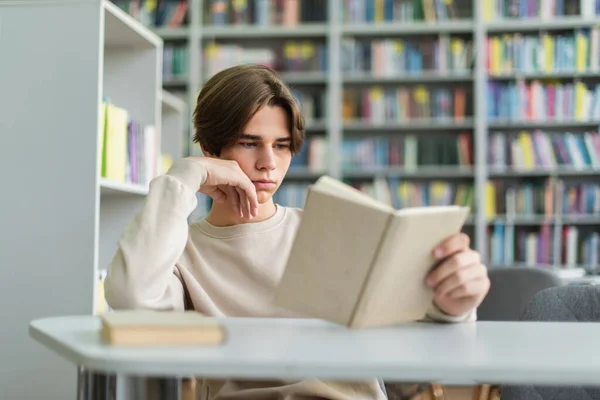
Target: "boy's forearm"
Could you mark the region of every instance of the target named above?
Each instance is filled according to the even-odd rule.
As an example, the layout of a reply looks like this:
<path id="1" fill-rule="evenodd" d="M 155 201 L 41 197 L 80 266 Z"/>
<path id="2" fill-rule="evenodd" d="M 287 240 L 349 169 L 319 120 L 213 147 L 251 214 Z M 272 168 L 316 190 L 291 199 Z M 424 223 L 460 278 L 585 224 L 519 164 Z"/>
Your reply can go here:
<path id="1" fill-rule="evenodd" d="M 149 194 L 143 207 L 125 229 L 118 242 L 118 249 L 109 266 L 105 286 L 105 295 L 108 303 L 113 309 L 134 308 L 165 309 L 183 309 L 183 288 L 179 279 L 174 273 L 175 266 L 183 254 L 188 238 L 188 217 L 197 205 L 196 192 L 206 177 L 206 171 L 197 163 L 192 163 L 188 160 L 178 160 L 166 175 L 157 177 L 151 182 Z"/>

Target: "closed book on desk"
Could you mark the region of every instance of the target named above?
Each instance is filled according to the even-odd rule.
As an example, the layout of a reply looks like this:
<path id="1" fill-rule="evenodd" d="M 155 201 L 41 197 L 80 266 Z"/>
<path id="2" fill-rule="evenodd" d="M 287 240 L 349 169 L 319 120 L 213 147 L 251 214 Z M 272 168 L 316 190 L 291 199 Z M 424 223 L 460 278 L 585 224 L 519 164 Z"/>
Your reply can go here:
<path id="1" fill-rule="evenodd" d="M 102 327 L 101 332 L 105 341 L 112 345 L 215 345 L 224 342 L 224 329 L 215 321 L 195 311 L 166 311 L 134 310 L 120 310 L 101 314 Z"/>
<path id="2" fill-rule="evenodd" d="M 415 207 L 397 210 L 331 177 L 323 176 L 309 188 L 302 218 L 281 280 L 277 289 L 274 301 L 276 305 L 310 317 L 321 318 L 355 328 L 389 325 L 423 319 L 433 300 L 433 291 L 425 285 L 425 279 L 435 261 L 432 255 L 433 248 L 445 238 L 460 231 L 469 213 L 468 207 L 448 206 Z"/>

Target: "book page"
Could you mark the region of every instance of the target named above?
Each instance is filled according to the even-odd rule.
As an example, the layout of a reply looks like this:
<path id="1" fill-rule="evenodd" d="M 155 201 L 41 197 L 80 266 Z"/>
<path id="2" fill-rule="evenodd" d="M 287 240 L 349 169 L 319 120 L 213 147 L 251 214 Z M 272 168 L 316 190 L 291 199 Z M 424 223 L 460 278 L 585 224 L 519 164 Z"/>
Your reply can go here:
<path id="1" fill-rule="evenodd" d="M 212 319 L 208 318 L 202 314 L 195 311 L 164 311 L 142 310 L 119 310 L 108 312 L 101 315 L 101 319 L 103 323 L 112 328 L 125 328 L 144 327 L 148 328 L 157 327 L 188 327 L 206 325 L 214 325 L 215 323 Z"/>
<path id="2" fill-rule="evenodd" d="M 325 319 L 347 325 L 354 310 L 386 226 L 392 217 L 392 213 L 317 191 L 309 191 L 301 222 L 294 241 L 283 276 L 278 286 L 275 298 L 275 305 L 298 313 L 305 316 Z"/>

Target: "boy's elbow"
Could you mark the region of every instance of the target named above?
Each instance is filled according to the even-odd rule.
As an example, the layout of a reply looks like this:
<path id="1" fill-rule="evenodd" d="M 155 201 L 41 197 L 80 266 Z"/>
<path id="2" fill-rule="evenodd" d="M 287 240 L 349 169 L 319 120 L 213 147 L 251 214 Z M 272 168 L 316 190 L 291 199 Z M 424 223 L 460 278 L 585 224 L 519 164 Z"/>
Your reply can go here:
<path id="1" fill-rule="evenodd" d="M 109 266 L 104 285 L 105 299 L 109 307 L 114 310 L 125 309 L 139 309 L 148 308 L 148 302 L 145 298 L 145 293 L 139 289 L 139 283 L 137 284 L 128 273 L 122 255 L 117 253 Z"/>
<path id="2" fill-rule="evenodd" d="M 127 273 L 125 268 L 119 267 L 113 263 L 109 268 L 104 285 L 105 299 L 109 307 L 114 310 L 133 309 L 166 310 L 183 309 L 183 288 L 177 277 L 173 274 L 170 281 L 165 281 L 163 285 L 154 286 L 150 291 L 149 286 L 150 282 L 144 282 L 134 279 Z"/>
<path id="3" fill-rule="evenodd" d="M 114 276 L 114 273 L 109 272 L 105 280 L 104 287 L 106 301 L 109 307 L 114 310 L 127 309 L 135 309 L 146 308 L 144 299 L 134 289 L 128 280 L 121 277 Z"/>

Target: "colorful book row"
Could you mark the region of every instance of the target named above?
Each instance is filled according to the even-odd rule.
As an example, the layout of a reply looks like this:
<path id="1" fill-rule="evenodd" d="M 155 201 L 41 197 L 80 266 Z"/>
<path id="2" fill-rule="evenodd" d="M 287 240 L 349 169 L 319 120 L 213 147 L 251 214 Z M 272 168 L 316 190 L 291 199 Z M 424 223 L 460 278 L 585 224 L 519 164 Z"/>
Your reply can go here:
<path id="1" fill-rule="evenodd" d="M 600 185 L 596 183 L 584 182 L 574 182 L 551 178 L 541 181 L 529 181 L 509 182 L 502 180 L 488 182 L 486 188 L 486 217 L 491 220 L 499 216 L 504 216 L 510 219 L 522 217 L 549 217 L 564 216 L 570 218 L 582 218 L 594 216 L 600 216 Z"/>
<path id="2" fill-rule="evenodd" d="M 553 34 L 546 32 L 535 35 L 524 35 L 520 33 L 510 34 L 488 37 L 486 43 L 486 66 L 489 74 L 532 73 L 552 73 L 563 72 L 574 73 L 600 70 L 600 29 L 595 27 L 590 29 L 576 29 L 574 33 L 562 34 Z"/>
<path id="3" fill-rule="evenodd" d="M 363 72 L 370 73 L 376 76 L 392 76 L 410 73 L 420 73 L 428 71 L 434 71 L 442 73 L 465 73 L 471 70 L 473 59 L 473 50 L 472 41 L 443 34 L 438 39 L 426 37 L 419 40 L 411 39 L 396 39 L 370 40 L 351 38 L 343 38 L 341 48 L 342 66 L 343 72 Z"/>
<path id="4" fill-rule="evenodd" d="M 484 18 L 488 21 L 507 19 L 522 19 L 533 18 L 548 19 L 554 17 L 562 17 L 575 16 L 589 18 L 600 15 L 600 0 L 497 0 L 483 0 L 484 12 Z"/>
<path id="5" fill-rule="evenodd" d="M 537 130 L 532 132 L 524 131 L 507 133 L 501 132 L 493 132 L 490 136 L 488 150 L 489 167 L 500 169 L 510 168 L 520 170 L 543 169 L 553 169 L 566 166 L 578 169 L 600 168 L 600 134 L 596 130 L 579 133 L 550 133 Z"/>
<path id="6" fill-rule="evenodd" d="M 293 26 L 303 23 L 323 22 L 327 20 L 327 11 L 328 7 L 327 0 L 236 0 L 232 1 L 226 0 L 204 0 L 205 6 L 205 23 L 215 26 L 236 25 L 247 25 L 268 26 L 272 25 Z"/>
<path id="7" fill-rule="evenodd" d="M 470 103 L 469 92 L 464 88 L 433 88 L 423 85 L 407 85 L 394 88 L 375 86 L 368 88 L 357 88 L 345 89 L 343 93 L 343 117 L 345 121 L 358 119 L 375 124 L 389 122 L 406 122 L 412 120 L 421 119 L 460 120 L 465 119 Z"/>
<path id="8" fill-rule="evenodd" d="M 409 169 L 415 169 L 419 166 L 433 165 L 438 166 L 468 166 L 474 164 L 472 134 L 461 131 L 457 136 L 418 137 L 419 135 L 410 134 L 400 137 L 385 137 L 350 139 L 345 139 L 342 144 L 342 168 L 353 170 L 357 169 L 378 167 L 382 168 L 393 167 L 403 167 Z"/>
<path id="9" fill-rule="evenodd" d="M 490 81 L 487 85 L 487 96 L 488 118 L 494 118 L 521 121 L 545 121 L 562 120 L 585 121 L 595 121 L 600 119 L 600 84 L 590 85 L 580 81 L 573 83 L 546 83 L 537 79 L 530 82 L 521 81 L 515 82 L 502 82 Z"/>
<path id="10" fill-rule="evenodd" d="M 443 21 L 459 18 L 459 10 L 452 0 L 342 0 L 342 8 L 341 12 L 343 21 L 355 23 L 372 23 L 398 21 Z"/>
<path id="11" fill-rule="evenodd" d="M 207 42 L 204 48 L 204 65 L 206 76 L 210 77 L 220 71 L 229 67 L 241 64 L 259 64 L 267 66 L 281 72 L 326 72 L 328 68 L 328 54 L 327 45 L 306 40 L 302 41 L 287 41 L 280 45 L 268 47 L 258 47 L 246 48 L 237 44 L 222 44 L 212 41 Z"/>
<path id="12" fill-rule="evenodd" d="M 151 125 L 143 125 L 131 119 L 127 110 L 104 100 L 102 104 L 101 139 L 101 177 L 114 182 L 139 184 L 146 185 L 156 176 L 160 173 L 159 169 L 161 157 L 159 148 L 158 133 L 155 127 Z"/>
<path id="13" fill-rule="evenodd" d="M 188 24 L 189 5 L 188 0 L 171 0 L 167 1 L 147 0 L 110 0 L 116 5 L 144 25 L 148 27 L 161 27 L 176 28 Z"/>
<path id="14" fill-rule="evenodd" d="M 347 182 L 352 186 L 366 194 L 393 207 L 398 208 L 437 205 L 450 205 L 454 204 L 470 207 L 473 211 L 474 203 L 474 190 L 472 184 L 454 184 L 443 181 L 435 181 L 424 183 L 403 182 L 396 178 L 376 178 L 375 180 L 366 182 Z M 274 202 L 286 206 L 303 208 L 306 194 L 309 183 L 284 182 L 274 196 Z"/>
<path id="15" fill-rule="evenodd" d="M 489 258 L 491 264 L 495 266 L 521 264 L 532 267 L 541 266 L 557 266 L 569 268 L 583 268 L 591 272 L 598 272 L 599 233 L 594 230 L 570 225 L 559 227 L 546 224 L 534 230 L 527 228 L 516 228 L 512 226 L 508 226 L 498 222 L 489 228 L 488 234 Z M 555 248 L 554 234 L 559 235 L 560 241 L 559 247 Z"/>
<path id="16" fill-rule="evenodd" d="M 399 178 L 375 178 L 374 180 L 362 182 L 348 182 L 353 186 L 372 197 L 389 205 L 397 209 L 409 207 L 445 205 L 458 205 L 470 207 L 472 213 L 474 210 L 474 189 L 472 184 L 464 183 L 453 183 L 438 180 L 426 182 L 409 182 L 403 181 Z"/>

